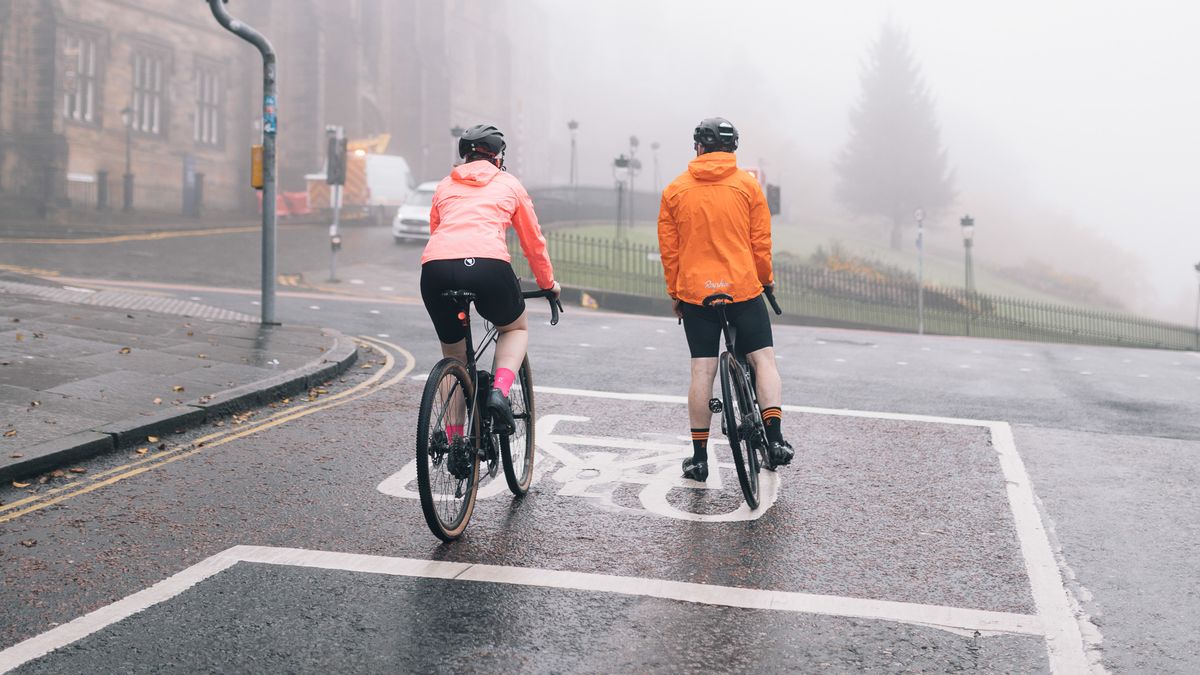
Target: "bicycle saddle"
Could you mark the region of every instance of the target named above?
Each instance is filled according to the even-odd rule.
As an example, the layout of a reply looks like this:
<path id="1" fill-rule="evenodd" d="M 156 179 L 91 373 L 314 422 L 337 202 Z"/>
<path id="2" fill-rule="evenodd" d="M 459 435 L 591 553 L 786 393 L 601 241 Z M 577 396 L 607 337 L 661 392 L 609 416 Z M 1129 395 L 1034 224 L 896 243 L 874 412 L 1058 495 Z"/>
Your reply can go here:
<path id="1" fill-rule="evenodd" d="M 732 303 L 734 300 L 732 296 L 724 293 L 718 293 L 706 297 L 702 302 L 704 306 L 709 307 L 715 304 L 723 304 Z"/>

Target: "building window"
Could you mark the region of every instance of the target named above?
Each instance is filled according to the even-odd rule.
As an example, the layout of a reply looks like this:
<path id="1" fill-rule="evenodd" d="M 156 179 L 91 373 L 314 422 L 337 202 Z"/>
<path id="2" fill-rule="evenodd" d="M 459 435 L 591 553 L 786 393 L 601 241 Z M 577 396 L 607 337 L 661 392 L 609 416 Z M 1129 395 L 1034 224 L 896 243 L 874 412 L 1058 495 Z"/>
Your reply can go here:
<path id="1" fill-rule="evenodd" d="M 217 146 L 221 143 L 222 106 L 222 78 L 215 68 L 198 66 L 196 70 L 196 110 L 194 124 L 194 140 L 200 144 Z"/>
<path id="2" fill-rule="evenodd" d="M 96 121 L 97 67 L 97 45 L 94 37 L 78 34 L 68 34 L 64 42 L 65 67 L 63 81 L 64 89 L 63 116 L 76 121 L 91 123 Z"/>
<path id="3" fill-rule="evenodd" d="M 133 60 L 132 129 L 144 133 L 158 135 L 164 132 L 163 112 L 164 75 L 165 59 L 160 55 L 152 52 L 136 51 Z"/>

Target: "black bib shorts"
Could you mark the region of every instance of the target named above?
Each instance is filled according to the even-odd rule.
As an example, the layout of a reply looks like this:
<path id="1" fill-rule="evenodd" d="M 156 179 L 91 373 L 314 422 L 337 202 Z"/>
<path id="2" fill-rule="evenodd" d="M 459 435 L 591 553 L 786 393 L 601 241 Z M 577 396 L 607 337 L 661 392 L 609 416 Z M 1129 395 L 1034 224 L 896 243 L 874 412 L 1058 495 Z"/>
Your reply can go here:
<path id="1" fill-rule="evenodd" d="M 457 316 L 459 309 L 457 301 L 441 296 L 444 290 L 466 290 L 476 294 L 474 305 L 479 314 L 494 325 L 501 326 L 509 324 L 518 319 L 525 310 L 525 303 L 518 279 L 509 263 L 502 260 L 483 258 L 431 260 L 423 265 L 420 282 L 421 295 L 440 341 L 449 345 L 465 339 L 465 330 Z"/>
<path id="2" fill-rule="evenodd" d="M 773 336 L 769 316 L 764 298 L 760 295 L 750 300 L 725 305 L 726 318 L 735 330 L 735 345 L 738 355 L 744 355 L 773 345 Z M 683 317 L 683 324 L 692 358 L 716 358 L 723 347 L 721 328 L 718 311 L 715 307 L 708 307 L 681 302 L 680 307 Z"/>

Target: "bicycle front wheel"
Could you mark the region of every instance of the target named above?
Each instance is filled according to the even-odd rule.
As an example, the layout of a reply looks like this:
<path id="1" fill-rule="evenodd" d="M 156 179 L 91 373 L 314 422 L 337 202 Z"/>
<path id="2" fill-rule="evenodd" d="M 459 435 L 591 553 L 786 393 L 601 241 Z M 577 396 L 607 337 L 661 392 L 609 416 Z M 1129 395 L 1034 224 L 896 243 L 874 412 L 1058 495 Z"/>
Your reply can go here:
<path id="1" fill-rule="evenodd" d="M 748 380 L 741 365 L 730 352 L 726 352 L 721 355 L 719 367 L 725 420 L 724 426 L 742 491 L 749 509 L 756 509 L 759 504 L 759 462 L 751 435 L 744 432 L 753 428 L 754 405 L 747 387 Z"/>
<path id="2" fill-rule="evenodd" d="M 416 450 L 418 487 L 423 514 L 431 531 L 443 541 L 450 542 L 460 537 L 467 526 L 475 504 L 479 479 L 479 459 L 474 434 L 479 432 L 474 428 L 473 387 L 466 368 L 457 359 L 445 358 L 435 365 L 426 382 L 418 417 Z"/>
<path id="3" fill-rule="evenodd" d="M 518 496 L 526 494 L 532 481 L 535 452 L 535 415 L 533 385 L 529 360 L 527 355 L 510 390 L 510 401 L 516 425 L 516 429 L 511 436 L 501 434 L 500 439 L 501 454 L 506 481 L 511 492 Z"/>

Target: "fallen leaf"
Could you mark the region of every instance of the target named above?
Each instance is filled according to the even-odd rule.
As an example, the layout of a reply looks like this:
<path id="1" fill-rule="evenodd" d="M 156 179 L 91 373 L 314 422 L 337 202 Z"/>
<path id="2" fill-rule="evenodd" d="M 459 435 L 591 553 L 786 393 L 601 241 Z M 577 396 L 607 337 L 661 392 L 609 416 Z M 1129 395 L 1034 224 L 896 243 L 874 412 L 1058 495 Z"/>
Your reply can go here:
<path id="1" fill-rule="evenodd" d="M 15 459 L 22 458 L 24 455 L 21 453 L 14 453 L 10 455 L 10 458 Z"/>
<path id="2" fill-rule="evenodd" d="M 15 338 L 17 342 L 20 342 L 24 340 L 24 336 L 23 334 L 19 332 L 15 334 Z"/>
<path id="3" fill-rule="evenodd" d="M 62 469 L 54 469 L 50 474 L 50 476 L 55 478 L 62 477 L 66 474 Z"/>
<path id="4" fill-rule="evenodd" d="M 162 401 L 163 400 L 159 397 L 155 397 L 153 400 L 153 404 L 156 405 L 161 405 Z"/>
<path id="5" fill-rule="evenodd" d="M 7 438 L 8 437 L 13 437 L 18 434 L 16 429 L 11 429 L 9 430 L 4 432 L 3 436 Z"/>
<path id="6" fill-rule="evenodd" d="M 288 404 L 291 402 L 290 398 L 286 398 L 286 397 L 281 400 L 282 405 L 283 404 Z"/>
<path id="7" fill-rule="evenodd" d="M 224 427 L 226 422 L 222 421 L 218 421 L 213 424 L 213 426 L 218 427 Z"/>
<path id="8" fill-rule="evenodd" d="M 155 436 L 148 436 L 146 440 L 150 443 L 156 443 L 159 441 L 159 437 Z"/>
<path id="9" fill-rule="evenodd" d="M 29 540 L 24 540 L 19 543 L 26 548 L 31 548 L 37 545 L 37 540 L 31 539 L 27 539 Z"/>
<path id="10" fill-rule="evenodd" d="M 17 318 L 13 318 L 12 321 L 12 323 L 19 323 L 21 319 Z"/>
<path id="11" fill-rule="evenodd" d="M 185 334 L 188 336 L 193 336 L 194 334 L 194 332 L 193 331 L 189 331 Z"/>
<path id="12" fill-rule="evenodd" d="M 131 352 L 131 348 L 129 347 L 122 347 L 119 351 L 118 353 L 124 355 L 130 354 Z"/>
<path id="13" fill-rule="evenodd" d="M 148 452 L 148 448 L 144 447 L 140 447 L 142 448 L 137 448 L 135 452 L 140 455 L 146 454 Z"/>
<path id="14" fill-rule="evenodd" d="M 127 316 L 126 318 L 130 319 L 134 319 L 135 317 L 131 314 L 127 314 Z"/>
<path id="15" fill-rule="evenodd" d="M 33 407 L 39 407 L 41 404 L 41 402 L 37 400 L 33 400 L 35 401 L 31 401 L 30 406 Z"/>
<path id="16" fill-rule="evenodd" d="M 173 392 L 183 392 L 185 391 L 185 387 L 180 385 L 175 385 L 171 387 L 171 388 Z"/>
<path id="17" fill-rule="evenodd" d="M 362 369 L 371 369 L 373 366 L 370 364 L 364 364 L 359 367 Z"/>
<path id="18" fill-rule="evenodd" d="M 47 335 L 43 332 L 33 332 L 33 337 L 37 339 L 44 339 Z"/>
<path id="19" fill-rule="evenodd" d="M 86 468 L 78 467 L 74 467 L 69 469 L 70 473 L 81 474 L 88 472 Z"/>
<path id="20" fill-rule="evenodd" d="M 207 359 L 208 355 L 204 353 L 199 353 L 198 355 L 197 353 L 197 358 L 202 359 Z"/>
<path id="21" fill-rule="evenodd" d="M 210 402 L 214 396 L 210 395 L 205 395 L 201 397 L 200 397 L 199 401 L 201 404 L 205 404 Z"/>
<path id="22" fill-rule="evenodd" d="M 168 446 L 164 443 L 160 443 L 157 447 L 158 450 L 166 450 Z"/>
<path id="23" fill-rule="evenodd" d="M 39 477 L 38 477 L 36 481 L 39 484 L 44 484 L 48 482 L 50 477 L 47 475 L 43 475 Z"/>
<path id="24" fill-rule="evenodd" d="M 27 483 L 14 481 L 13 480 L 12 485 L 15 488 L 22 488 L 29 487 L 31 483 Z"/>

